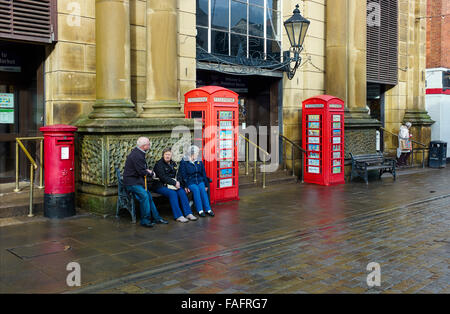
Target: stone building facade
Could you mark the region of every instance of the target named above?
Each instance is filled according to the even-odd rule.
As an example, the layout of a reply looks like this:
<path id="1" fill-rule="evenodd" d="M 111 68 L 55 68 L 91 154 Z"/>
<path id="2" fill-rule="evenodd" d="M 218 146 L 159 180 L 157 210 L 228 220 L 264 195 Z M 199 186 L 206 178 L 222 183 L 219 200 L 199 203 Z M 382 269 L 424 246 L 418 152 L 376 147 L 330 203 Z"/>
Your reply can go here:
<path id="1" fill-rule="evenodd" d="M 123 156 L 132 148 L 134 137 L 146 135 L 154 139 L 155 145 L 149 158 L 155 160 L 162 148 L 169 143 L 171 131 L 174 126 L 183 125 L 192 130 L 193 122 L 183 118 L 184 93 L 200 85 L 200 76 L 209 77 L 208 71 L 200 68 L 197 58 L 197 31 L 198 0 L 57 0 L 57 41 L 45 46 L 42 69 L 45 116 L 45 124 L 72 124 L 78 126 L 79 184 L 79 204 L 94 211 L 104 212 L 114 208 L 116 185 L 114 167 L 123 167 Z M 346 153 L 367 153 L 376 151 L 376 131 L 383 125 L 386 130 L 397 134 L 402 122 L 411 121 L 416 140 L 425 144 L 429 143 L 431 121 L 425 109 L 426 21 L 419 18 L 426 15 L 427 0 L 398 0 L 398 83 L 385 89 L 382 93 L 383 105 L 381 121 L 369 113 L 367 102 L 367 38 L 368 0 L 267 1 L 261 0 L 216 0 L 250 6 L 255 1 L 264 8 L 276 3 L 280 15 L 278 19 L 280 52 L 289 50 L 290 43 L 281 23 L 290 17 L 297 2 L 303 16 L 311 21 L 302 52 L 302 64 L 291 81 L 280 71 L 274 74 L 267 100 L 274 116 L 268 123 L 278 125 L 282 134 L 297 144 L 301 144 L 301 104 L 304 99 L 321 94 L 334 94 L 346 102 Z M 383 138 L 385 152 L 393 154 L 397 145 L 396 138 L 386 133 Z M 300 152 L 294 156 L 296 169 L 300 169 Z M 289 149 L 285 157 L 290 168 L 292 156 Z M 250 80 L 258 80 L 262 76 L 256 76 Z"/>

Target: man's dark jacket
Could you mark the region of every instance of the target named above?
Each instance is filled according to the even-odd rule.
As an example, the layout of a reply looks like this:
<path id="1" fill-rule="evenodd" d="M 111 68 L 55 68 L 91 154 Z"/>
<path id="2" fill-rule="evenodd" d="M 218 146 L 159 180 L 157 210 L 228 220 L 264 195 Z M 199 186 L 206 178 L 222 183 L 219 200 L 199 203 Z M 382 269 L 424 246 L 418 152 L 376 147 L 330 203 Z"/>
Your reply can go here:
<path id="1" fill-rule="evenodd" d="M 146 169 L 148 169 L 145 157 L 145 153 L 136 147 L 131 152 L 127 157 L 125 164 L 123 175 L 123 182 L 125 186 L 140 185 L 145 187 L 144 180 L 144 176 L 150 176 Z"/>
<path id="2" fill-rule="evenodd" d="M 159 180 L 154 180 L 152 187 L 155 190 L 159 188 L 167 185 L 167 184 L 176 186 L 177 179 L 176 181 L 177 171 L 177 163 L 172 160 L 168 163 L 165 162 L 163 157 L 155 164 L 154 169 L 154 173 L 155 171 L 156 175 Z"/>

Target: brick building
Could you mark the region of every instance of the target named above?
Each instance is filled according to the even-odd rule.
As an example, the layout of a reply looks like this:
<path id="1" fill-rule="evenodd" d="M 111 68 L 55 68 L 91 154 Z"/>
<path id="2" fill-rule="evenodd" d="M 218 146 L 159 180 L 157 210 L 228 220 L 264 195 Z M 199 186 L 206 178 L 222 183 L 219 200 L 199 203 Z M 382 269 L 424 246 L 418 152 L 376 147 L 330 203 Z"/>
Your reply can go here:
<path id="1" fill-rule="evenodd" d="M 431 140 L 442 140 L 450 143 L 450 45 L 450 0 L 436 0 L 434 1 L 428 1 L 427 8 L 427 54 L 426 87 L 426 107 L 432 119 L 436 121 L 431 130 Z M 450 156 L 450 147 L 447 152 L 447 156 Z"/>

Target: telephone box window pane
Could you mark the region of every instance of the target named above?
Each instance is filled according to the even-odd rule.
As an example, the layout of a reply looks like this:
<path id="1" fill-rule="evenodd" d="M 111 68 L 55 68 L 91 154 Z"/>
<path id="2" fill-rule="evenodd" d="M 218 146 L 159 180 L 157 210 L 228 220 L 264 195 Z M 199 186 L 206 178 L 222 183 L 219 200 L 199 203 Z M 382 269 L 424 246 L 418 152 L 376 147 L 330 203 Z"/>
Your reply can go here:
<path id="1" fill-rule="evenodd" d="M 198 27 L 197 28 L 197 32 L 196 41 L 197 45 L 204 49 L 206 51 L 208 51 L 208 31 L 206 28 Z"/>
<path id="2" fill-rule="evenodd" d="M 211 0 L 211 27 L 217 29 L 228 30 L 229 26 L 229 3 L 228 1 L 218 0 Z"/>
<path id="3" fill-rule="evenodd" d="M 308 130 L 308 136 L 320 136 L 320 130 L 317 130 L 312 129 Z"/>
<path id="4" fill-rule="evenodd" d="M 197 2 L 197 7 L 196 5 L 197 10 L 196 15 L 196 24 L 202 26 L 208 27 L 208 0 L 196 0 Z"/>
<path id="5" fill-rule="evenodd" d="M 263 59 L 264 55 L 264 40 L 263 38 L 249 37 L 249 53 L 252 58 L 258 58 Z"/>
<path id="6" fill-rule="evenodd" d="M 219 180 L 219 188 L 222 188 L 229 187 L 233 186 L 233 180 L 231 179 L 222 179 L 224 180 Z"/>
<path id="7" fill-rule="evenodd" d="M 247 38 L 248 37 L 239 35 L 233 34 L 231 34 L 231 55 L 234 56 L 246 57 L 247 55 Z"/>
<path id="8" fill-rule="evenodd" d="M 219 119 L 232 119 L 233 117 L 233 112 L 231 111 L 221 111 L 219 115 Z"/>
<path id="9" fill-rule="evenodd" d="M 264 37 L 264 8 L 251 5 L 249 7 L 249 35 Z"/>
<path id="10" fill-rule="evenodd" d="M 220 169 L 219 173 L 219 177 L 221 178 L 225 178 L 232 177 L 233 173 L 233 169 Z"/>
<path id="11" fill-rule="evenodd" d="M 211 31 L 211 53 L 221 54 L 226 55 L 228 55 L 229 48 L 228 46 L 229 34 L 224 32 L 215 31 Z"/>
<path id="12" fill-rule="evenodd" d="M 237 33 L 243 34 L 247 34 L 247 4 L 239 2 L 233 0 L 231 3 L 231 31 Z"/>
<path id="13" fill-rule="evenodd" d="M 219 164 L 219 168 L 229 168 L 233 167 L 233 162 L 231 161 L 220 161 Z"/>

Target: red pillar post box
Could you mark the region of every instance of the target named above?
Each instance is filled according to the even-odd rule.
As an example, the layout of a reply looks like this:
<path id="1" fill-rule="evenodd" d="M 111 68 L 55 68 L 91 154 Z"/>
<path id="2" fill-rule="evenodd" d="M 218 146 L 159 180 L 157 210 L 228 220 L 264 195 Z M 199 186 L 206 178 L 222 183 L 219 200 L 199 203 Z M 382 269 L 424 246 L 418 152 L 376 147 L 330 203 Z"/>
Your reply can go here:
<path id="1" fill-rule="evenodd" d="M 44 175 L 45 179 L 44 200 L 44 216 L 51 218 L 62 218 L 75 215 L 75 187 L 74 164 L 74 134 L 77 129 L 76 127 L 67 125 L 52 125 L 39 128 L 44 136 Z"/>
<path id="2" fill-rule="evenodd" d="M 207 176 L 211 179 L 210 190 L 211 203 L 221 202 L 235 200 L 239 200 L 239 190 L 238 145 L 239 127 L 238 94 L 222 87 L 214 86 L 206 86 L 189 91 L 185 95 L 185 105 L 184 107 L 186 118 L 201 119 L 202 127 L 202 138 L 194 138 L 194 144 L 200 146 L 203 153 L 202 156 Z"/>
<path id="3" fill-rule="evenodd" d="M 340 99 L 336 97 L 328 95 L 320 95 L 303 101 L 302 114 L 302 135 L 303 148 L 306 152 L 303 164 L 304 181 L 308 183 L 313 183 L 323 185 L 329 185 L 345 183 L 344 174 L 344 102 Z"/>

